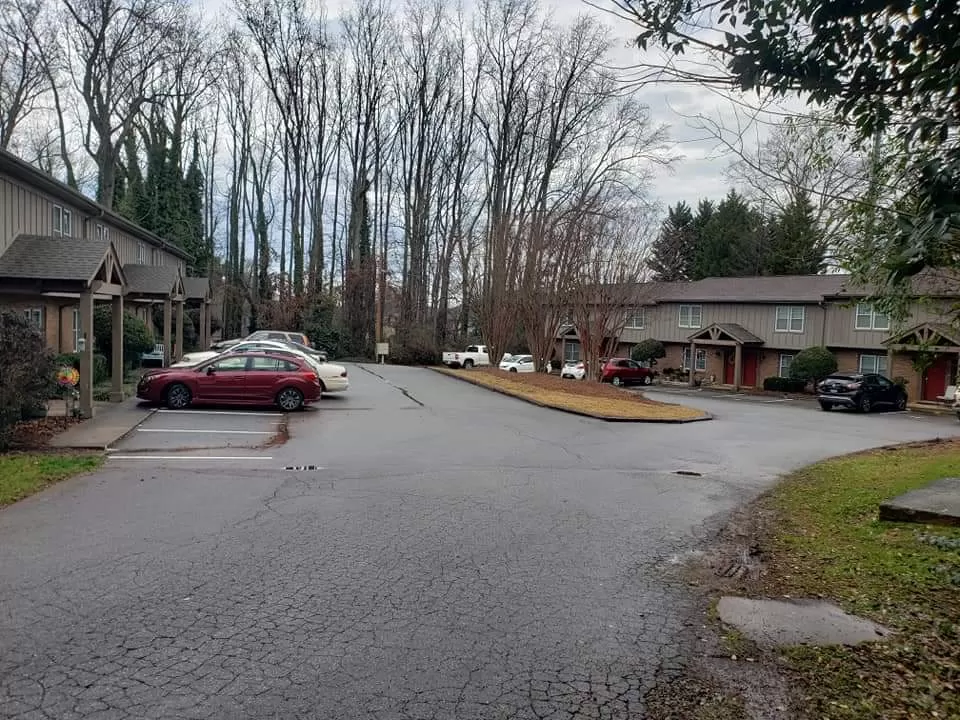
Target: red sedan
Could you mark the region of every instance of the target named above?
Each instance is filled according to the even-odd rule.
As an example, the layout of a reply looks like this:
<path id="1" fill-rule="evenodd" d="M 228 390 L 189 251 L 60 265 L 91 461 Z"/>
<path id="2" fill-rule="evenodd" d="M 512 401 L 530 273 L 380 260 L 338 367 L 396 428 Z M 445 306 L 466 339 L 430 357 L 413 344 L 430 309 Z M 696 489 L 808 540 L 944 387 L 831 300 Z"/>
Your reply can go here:
<path id="1" fill-rule="evenodd" d="M 256 352 L 220 356 L 197 367 L 167 368 L 149 371 L 142 376 L 137 388 L 137 397 L 150 402 L 161 403 L 172 409 L 182 409 L 194 404 L 278 405 L 284 411 L 295 411 L 320 398 L 322 389 L 318 375 L 306 360 L 295 356 Z"/>
<path id="2" fill-rule="evenodd" d="M 645 367 L 632 360 L 621 358 L 611 358 L 605 363 L 602 370 L 601 382 L 609 382 L 618 386 L 632 384 L 639 384 L 650 385 L 654 377 L 654 372 L 651 368 Z"/>

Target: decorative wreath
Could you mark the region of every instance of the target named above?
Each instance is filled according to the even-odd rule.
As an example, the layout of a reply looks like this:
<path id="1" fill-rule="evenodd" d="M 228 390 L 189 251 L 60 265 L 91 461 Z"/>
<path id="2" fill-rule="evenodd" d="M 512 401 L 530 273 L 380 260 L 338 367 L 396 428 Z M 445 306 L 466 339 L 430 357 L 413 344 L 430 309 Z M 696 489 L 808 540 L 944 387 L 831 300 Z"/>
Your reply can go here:
<path id="1" fill-rule="evenodd" d="M 68 366 L 63 366 L 57 371 L 56 378 L 58 384 L 63 387 L 70 386 L 75 386 L 79 383 L 80 375 L 76 368 Z"/>

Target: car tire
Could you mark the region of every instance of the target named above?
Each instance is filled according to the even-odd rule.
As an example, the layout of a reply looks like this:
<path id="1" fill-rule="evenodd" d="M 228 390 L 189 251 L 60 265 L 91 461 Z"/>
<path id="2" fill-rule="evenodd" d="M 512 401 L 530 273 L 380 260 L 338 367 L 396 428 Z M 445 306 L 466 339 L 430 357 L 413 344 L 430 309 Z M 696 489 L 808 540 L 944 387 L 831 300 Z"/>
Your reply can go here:
<path id="1" fill-rule="evenodd" d="M 653 379 L 651 375 L 647 375 L 643 377 L 643 384 L 648 386 L 652 384 Z"/>
<path id="2" fill-rule="evenodd" d="M 463 362 L 463 368 L 466 369 L 470 369 L 474 367 L 474 361 L 469 359 L 468 359 Z"/>
<path id="3" fill-rule="evenodd" d="M 833 405 L 831 403 L 823 402 L 819 402 L 820 406 L 823 411 L 829 411 L 832 409 Z"/>
<path id="4" fill-rule="evenodd" d="M 509 372 L 514 373 L 518 373 L 518 369 L 515 367 L 513 367 L 509 369 Z"/>
<path id="5" fill-rule="evenodd" d="M 165 389 L 164 396 L 164 402 L 168 409 L 178 410 L 187 408 L 191 403 L 192 399 L 192 395 L 188 387 L 181 383 L 173 383 Z"/>
<path id="6" fill-rule="evenodd" d="M 863 413 L 870 413 L 873 407 L 872 402 L 868 395 L 862 395 L 858 403 L 858 410 Z"/>
<path id="7" fill-rule="evenodd" d="M 611 381 L 614 386 L 618 387 L 622 387 L 624 384 L 624 382 L 621 377 L 617 376 L 614 376 Z"/>
<path id="8" fill-rule="evenodd" d="M 901 411 L 905 411 L 907 408 L 907 398 L 906 394 L 901 393 L 898 397 L 895 406 L 896 410 Z"/>
<path id="9" fill-rule="evenodd" d="M 289 387 L 281 390 L 276 397 L 276 403 L 280 408 L 286 412 L 294 412 L 302 409 L 304 402 L 304 396 L 300 391 L 293 387 Z"/>

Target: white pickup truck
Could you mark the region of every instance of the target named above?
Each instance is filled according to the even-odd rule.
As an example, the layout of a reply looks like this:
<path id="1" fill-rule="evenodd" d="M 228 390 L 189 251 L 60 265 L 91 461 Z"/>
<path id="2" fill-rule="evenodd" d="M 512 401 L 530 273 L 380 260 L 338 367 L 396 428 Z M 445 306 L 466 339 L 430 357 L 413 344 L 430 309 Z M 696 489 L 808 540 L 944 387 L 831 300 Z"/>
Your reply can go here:
<path id="1" fill-rule="evenodd" d="M 486 366 L 490 364 L 487 348 L 485 345 L 473 345 L 467 347 L 463 352 L 444 352 L 442 356 L 442 361 L 444 365 L 454 368 L 462 367 L 468 369 L 477 366 Z"/>

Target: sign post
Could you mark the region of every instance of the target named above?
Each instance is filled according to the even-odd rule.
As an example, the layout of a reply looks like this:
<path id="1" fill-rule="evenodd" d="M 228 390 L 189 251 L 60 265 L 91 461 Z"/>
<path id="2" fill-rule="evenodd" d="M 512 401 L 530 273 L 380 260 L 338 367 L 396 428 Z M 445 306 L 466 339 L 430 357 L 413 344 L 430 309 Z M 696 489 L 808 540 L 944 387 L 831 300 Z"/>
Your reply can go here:
<path id="1" fill-rule="evenodd" d="M 389 343 L 379 342 L 376 345 L 376 352 L 378 359 L 379 364 L 385 364 L 385 357 L 389 355 Z"/>

